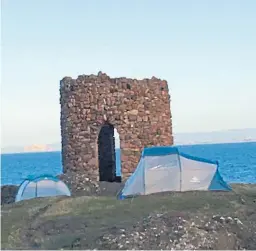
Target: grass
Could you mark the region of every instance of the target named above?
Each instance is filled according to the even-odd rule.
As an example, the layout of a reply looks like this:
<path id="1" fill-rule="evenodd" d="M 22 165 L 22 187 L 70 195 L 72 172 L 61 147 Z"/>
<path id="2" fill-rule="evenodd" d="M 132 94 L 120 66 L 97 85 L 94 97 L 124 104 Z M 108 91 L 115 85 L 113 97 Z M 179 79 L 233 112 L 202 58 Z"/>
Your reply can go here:
<path id="1" fill-rule="evenodd" d="M 68 249 L 75 248 L 76 241 L 86 236 L 83 248 L 92 248 L 97 238 L 98 238 L 112 228 L 125 228 L 131 226 L 145 216 L 153 212 L 161 213 L 166 211 L 180 214 L 193 215 L 195 214 L 200 215 L 215 214 L 236 216 L 245 221 L 256 220 L 256 185 L 241 185 L 235 184 L 233 187 L 234 192 L 195 192 L 173 193 L 142 196 L 136 198 L 120 201 L 115 198 L 109 197 L 85 197 L 63 198 L 64 197 L 37 199 L 20 202 L 15 204 L 2 206 L 2 249 L 32 248 L 49 249 L 67 248 Z"/>

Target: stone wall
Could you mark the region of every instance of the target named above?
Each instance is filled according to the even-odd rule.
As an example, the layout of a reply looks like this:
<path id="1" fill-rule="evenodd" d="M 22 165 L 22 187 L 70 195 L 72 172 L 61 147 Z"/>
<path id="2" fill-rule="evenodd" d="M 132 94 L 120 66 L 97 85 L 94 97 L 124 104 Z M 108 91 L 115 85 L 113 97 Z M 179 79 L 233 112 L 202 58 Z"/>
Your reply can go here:
<path id="1" fill-rule="evenodd" d="M 153 77 L 149 79 L 138 80 L 125 78 L 111 78 L 105 74 L 99 72 L 98 75 L 82 75 L 75 79 L 68 77 L 63 78 L 60 83 L 61 125 L 62 147 L 62 157 L 64 172 L 79 173 L 84 174 L 92 179 L 98 179 L 99 173 L 98 166 L 97 139 L 102 124 L 107 120 L 117 129 L 120 139 L 122 175 L 127 178 L 135 169 L 140 157 L 141 151 L 144 147 L 151 146 L 169 145 L 173 144 L 170 104 L 170 99 L 167 82 Z"/>

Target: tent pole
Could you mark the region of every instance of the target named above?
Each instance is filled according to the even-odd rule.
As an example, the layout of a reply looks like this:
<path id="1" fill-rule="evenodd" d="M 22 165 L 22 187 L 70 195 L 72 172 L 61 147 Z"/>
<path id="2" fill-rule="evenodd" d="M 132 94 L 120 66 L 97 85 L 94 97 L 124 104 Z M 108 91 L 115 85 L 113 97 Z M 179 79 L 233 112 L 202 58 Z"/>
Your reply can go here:
<path id="1" fill-rule="evenodd" d="M 177 153 L 178 153 L 178 161 L 180 169 L 180 191 L 182 191 L 182 170 L 180 156 L 179 149 Z"/>
<path id="2" fill-rule="evenodd" d="M 142 162 L 143 166 L 143 182 L 144 192 L 144 196 L 146 193 L 146 186 L 145 181 L 146 183 L 145 178 L 145 161 L 144 156 L 142 161 L 144 162 Z"/>
<path id="3" fill-rule="evenodd" d="M 35 196 L 37 199 L 37 181 L 36 183 Z"/>

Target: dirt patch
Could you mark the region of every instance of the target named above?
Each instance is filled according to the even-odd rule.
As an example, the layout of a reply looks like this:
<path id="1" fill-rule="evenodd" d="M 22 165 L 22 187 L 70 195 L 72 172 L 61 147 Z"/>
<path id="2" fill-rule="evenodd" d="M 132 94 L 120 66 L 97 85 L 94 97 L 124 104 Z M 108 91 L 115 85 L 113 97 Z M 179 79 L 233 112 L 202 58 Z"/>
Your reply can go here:
<path id="1" fill-rule="evenodd" d="M 144 218 L 131 228 L 125 229 L 116 229 L 102 236 L 98 241 L 98 245 L 103 247 L 106 249 L 128 249 L 132 246 L 133 249 L 205 249 L 236 249 L 247 248 L 248 240 L 254 236 L 248 229 L 244 229 L 243 223 L 237 218 L 221 216 L 222 221 L 216 221 L 215 216 L 203 215 L 197 216 L 188 214 L 185 216 L 176 216 L 171 213 L 167 212 L 160 214 L 156 214 L 154 213 Z M 244 239 L 237 238 L 237 234 L 241 232 L 245 232 L 247 237 Z"/>

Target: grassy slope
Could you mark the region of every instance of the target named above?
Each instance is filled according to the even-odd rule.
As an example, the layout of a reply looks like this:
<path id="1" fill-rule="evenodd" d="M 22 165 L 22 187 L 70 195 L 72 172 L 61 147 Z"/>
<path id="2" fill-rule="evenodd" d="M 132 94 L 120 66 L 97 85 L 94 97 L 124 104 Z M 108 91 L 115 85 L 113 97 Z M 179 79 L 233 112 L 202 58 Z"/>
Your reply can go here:
<path id="1" fill-rule="evenodd" d="M 88 197 L 60 198 L 36 199 L 15 204 L 2 206 L 2 249 L 15 249 L 19 248 L 26 249 L 30 248 L 51 249 L 56 249 L 63 248 L 72 249 L 77 239 L 82 240 L 79 247 L 85 249 L 97 248 L 96 244 L 99 238 L 113 229 L 113 227 L 120 228 L 130 228 L 144 217 L 153 212 L 169 212 L 182 214 L 188 217 L 211 215 L 216 214 L 237 217 L 246 225 L 251 225 L 256 232 L 256 185 L 233 185 L 234 192 L 194 192 L 163 194 L 143 196 L 123 201 L 119 201 L 114 198 L 106 197 Z"/>

